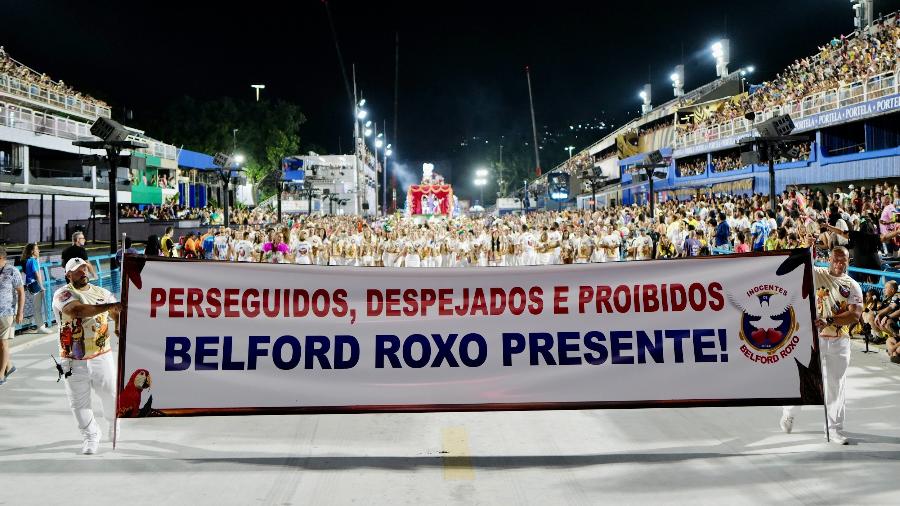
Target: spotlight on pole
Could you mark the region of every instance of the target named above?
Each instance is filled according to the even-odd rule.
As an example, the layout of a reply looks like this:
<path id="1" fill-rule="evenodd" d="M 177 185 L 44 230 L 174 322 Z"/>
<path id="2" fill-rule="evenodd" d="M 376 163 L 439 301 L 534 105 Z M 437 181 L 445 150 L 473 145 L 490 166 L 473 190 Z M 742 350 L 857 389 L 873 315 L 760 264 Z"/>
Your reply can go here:
<path id="1" fill-rule="evenodd" d="M 256 101 L 258 102 L 260 98 L 260 91 L 261 89 L 265 89 L 265 85 L 263 84 L 254 84 L 250 86 L 255 89 L 256 95 Z"/>
<path id="2" fill-rule="evenodd" d="M 100 117 L 92 125 L 90 129 L 91 134 L 101 139 L 97 141 L 86 139 L 77 140 L 71 143 L 75 146 L 93 149 L 102 149 L 106 151 L 106 160 L 108 165 L 109 191 L 110 253 L 115 254 L 118 250 L 118 223 L 119 219 L 117 193 L 117 172 L 122 150 L 133 150 L 149 147 L 146 143 L 128 140 L 129 133 L 127 129 L 120 124 L 110 119 Z"/>
<path id="3" fill-rule="evenodd" d="M 712 54 L 716 62 L 716 73 L 719 78 L 723 78 L 728 75 L 728 71 L 727 66 L 730 60 L 730 44 L 728 39 L 722 39 L 712 44 L 711 49 Z"/>
<path id="4" fill-rule="evenodd" d="M 651 99 L 651 84 L 647 83 L 649 84 L 645 84 L 639 94 L 639 97 L 643 100 L 642 109 L 642 114 L 646 115 L 652 110 Z"/>
<path id="5" fill-rule="evenodd" d="M 684 92 L 683 88 L 684 86 L 684 65 L 676 65 L 674 72 L 670 76 L 671 82 L 672 80 L 673 92 L 675 97 L 683 96 Z"/>

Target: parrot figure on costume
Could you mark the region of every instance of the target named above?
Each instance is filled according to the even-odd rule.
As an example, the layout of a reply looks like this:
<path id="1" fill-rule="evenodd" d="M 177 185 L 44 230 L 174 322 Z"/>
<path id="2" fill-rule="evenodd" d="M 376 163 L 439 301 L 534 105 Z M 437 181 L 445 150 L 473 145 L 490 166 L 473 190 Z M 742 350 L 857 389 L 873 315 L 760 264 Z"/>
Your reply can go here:
<path id="1" fill-rule="evenodd" d="M 150 373 L 145 369 L 137 369 L 132 374 L 130 379 L 119 396 L 118 417 L 139 417 L 142 411 L 140 405 L 142 391 L 150 388 L 152 383 Z M 152 399 L 152 395 L 148 402 L 148 406 Z"/>

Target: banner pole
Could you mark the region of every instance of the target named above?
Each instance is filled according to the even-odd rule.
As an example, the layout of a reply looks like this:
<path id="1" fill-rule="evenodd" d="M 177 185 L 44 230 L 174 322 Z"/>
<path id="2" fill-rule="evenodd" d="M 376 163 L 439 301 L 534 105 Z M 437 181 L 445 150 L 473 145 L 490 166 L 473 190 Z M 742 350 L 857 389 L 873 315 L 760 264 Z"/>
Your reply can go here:
<path id="1" fill-rule="evenodd" d="M 121 296 L 123 288 L 123 283 L 125 244 L 126 233 L 122 232 L 122 261 L 119 267 L 119 286 L 120 290 L 119 301 L 121 301 Z M 116 393 L 116 401 L 113 428 L 112 440 L 113 450 L 115 450 L 117 445 L 118 421 L 118 390 Z M 117 334 L 118 346 L 121 347 L 121 336 Z M 119 321 L 116 321 L 117 325 L 121 331 L 121 325 Z M 120 375 L 119 371 L 117 369 L 117 377 Z M 121 311 L 118 317 L 116 318 L 121 318 Z"/>

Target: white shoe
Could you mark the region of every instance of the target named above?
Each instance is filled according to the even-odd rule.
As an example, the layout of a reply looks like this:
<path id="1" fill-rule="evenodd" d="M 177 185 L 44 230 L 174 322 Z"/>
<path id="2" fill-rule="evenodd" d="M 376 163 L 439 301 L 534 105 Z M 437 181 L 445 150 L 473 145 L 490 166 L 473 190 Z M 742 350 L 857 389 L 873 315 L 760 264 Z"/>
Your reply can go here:
<path id="1" fill-rule="evenodd" d="M 780 426 L 783 432 L 790 434 L 792 432 L 793 422 L 794 418 L 791 416 L 783 415 L 780 421 Z"/>
<path id="2" fill-rule="evenodd" d="M 54 331 L 54 329 L 50 327 L 46 326 L 41 326 L 38 330 L 38 332 L 46 334 L 55 332 Z"/>
<path id="3" fill-rule="evenodd" d="M 92 455 L 96 454 L 99 448 L 100 441 L 99 437 L 84 439 L 82 447 L 82 455 Z"/>
<path id="4" fill-rule="evenodd" d="M 829 433 L 830 442 L 835 444 L 844 445 L 848 445 L 849 441 L 848 437 L 840 430 L 830 430 Z"/>

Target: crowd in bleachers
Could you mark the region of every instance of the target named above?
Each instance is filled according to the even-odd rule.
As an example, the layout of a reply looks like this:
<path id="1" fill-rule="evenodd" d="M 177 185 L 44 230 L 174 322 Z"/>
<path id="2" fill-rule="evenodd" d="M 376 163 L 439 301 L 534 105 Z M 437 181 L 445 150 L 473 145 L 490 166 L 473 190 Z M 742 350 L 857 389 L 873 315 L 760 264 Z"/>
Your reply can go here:
<path id="1" fill-rule="evenodd" d="M 54 81 L 46 73 L 39 73 L 23 64 L 11 58 L 5 50 L 3 46 L 0 46 L 0 74 L 6 74 L 15 78 L 27 84 L 39 86 L 47 90 L 61 95 L 70 96 L 83 102 L 99 106 L 105 108 L 109 108 L 109 105 L 103 101 L 82 94 L 63 82 L 62 80 Z"/>
<path id="2" fill-rule="evenodd" d="M 174 177 L 170 178 L 166 174 L 161 172 L 157 175 L 152 175 L 149 179 L 145 174 L 141 175 L 135 170 L 129 174 L 128 184 L 132 186 L 136 186 L 140 185 L 156 187 L 168 189 L 174 189 L 176 186 L 176 182 Z"/>
<path id="3" fill-rule="evenodd" d="M 712 171 L 716 173 L 721 173 L 740 169 L 744 167 L 744 166 L 741 162 L 739 155 L 717 155 L 712 157 Z"/>
<path id="4" fill-rule="evenodd" d="M 224 212 L 221 207 L 209 206 L 201 208 L 192 208 L 170 203 L 160 205 L 148 205 L 126 204 L 120 206 L 120 218 L 131 219 L 142 219 L 146 221 L 162 221 L 195 220 L 199 221 L 201 225 L 224 225 Z M 233 225 L 248 224 L 256 224 L 271 219 L 271 215 L 264 215 L 262 219 L 255 219 L 253 214 L 245 208 L 229 208 L 229 220 Z"/>
<path id="5" fill-rule="evenodd" d="M 688 161 L 676 161 L 676 172 L 679 177 L 694 176 L 704 174 L 707 168 L 707 159 L 705 155 L 703 157 Z"/>
<path id="6" fill-rule="evenodd" d="M 820 47 L 816 55 L 796 60 L 772 80 L 753 87 L 752 92 L 736 100 L 724 100 L 717 110 L 703 120 L 687 127 L 688 129 L 719 124 L 741 117 L 748 111 L 759 112 L 789 103 L 814 94 L 866 79 L 876 75 L 897 69 L 900 56 L 900 27 L 898 15 L 894 14 L 873 24 L 869 31 L 834 38 L 828 43 Z"/>

